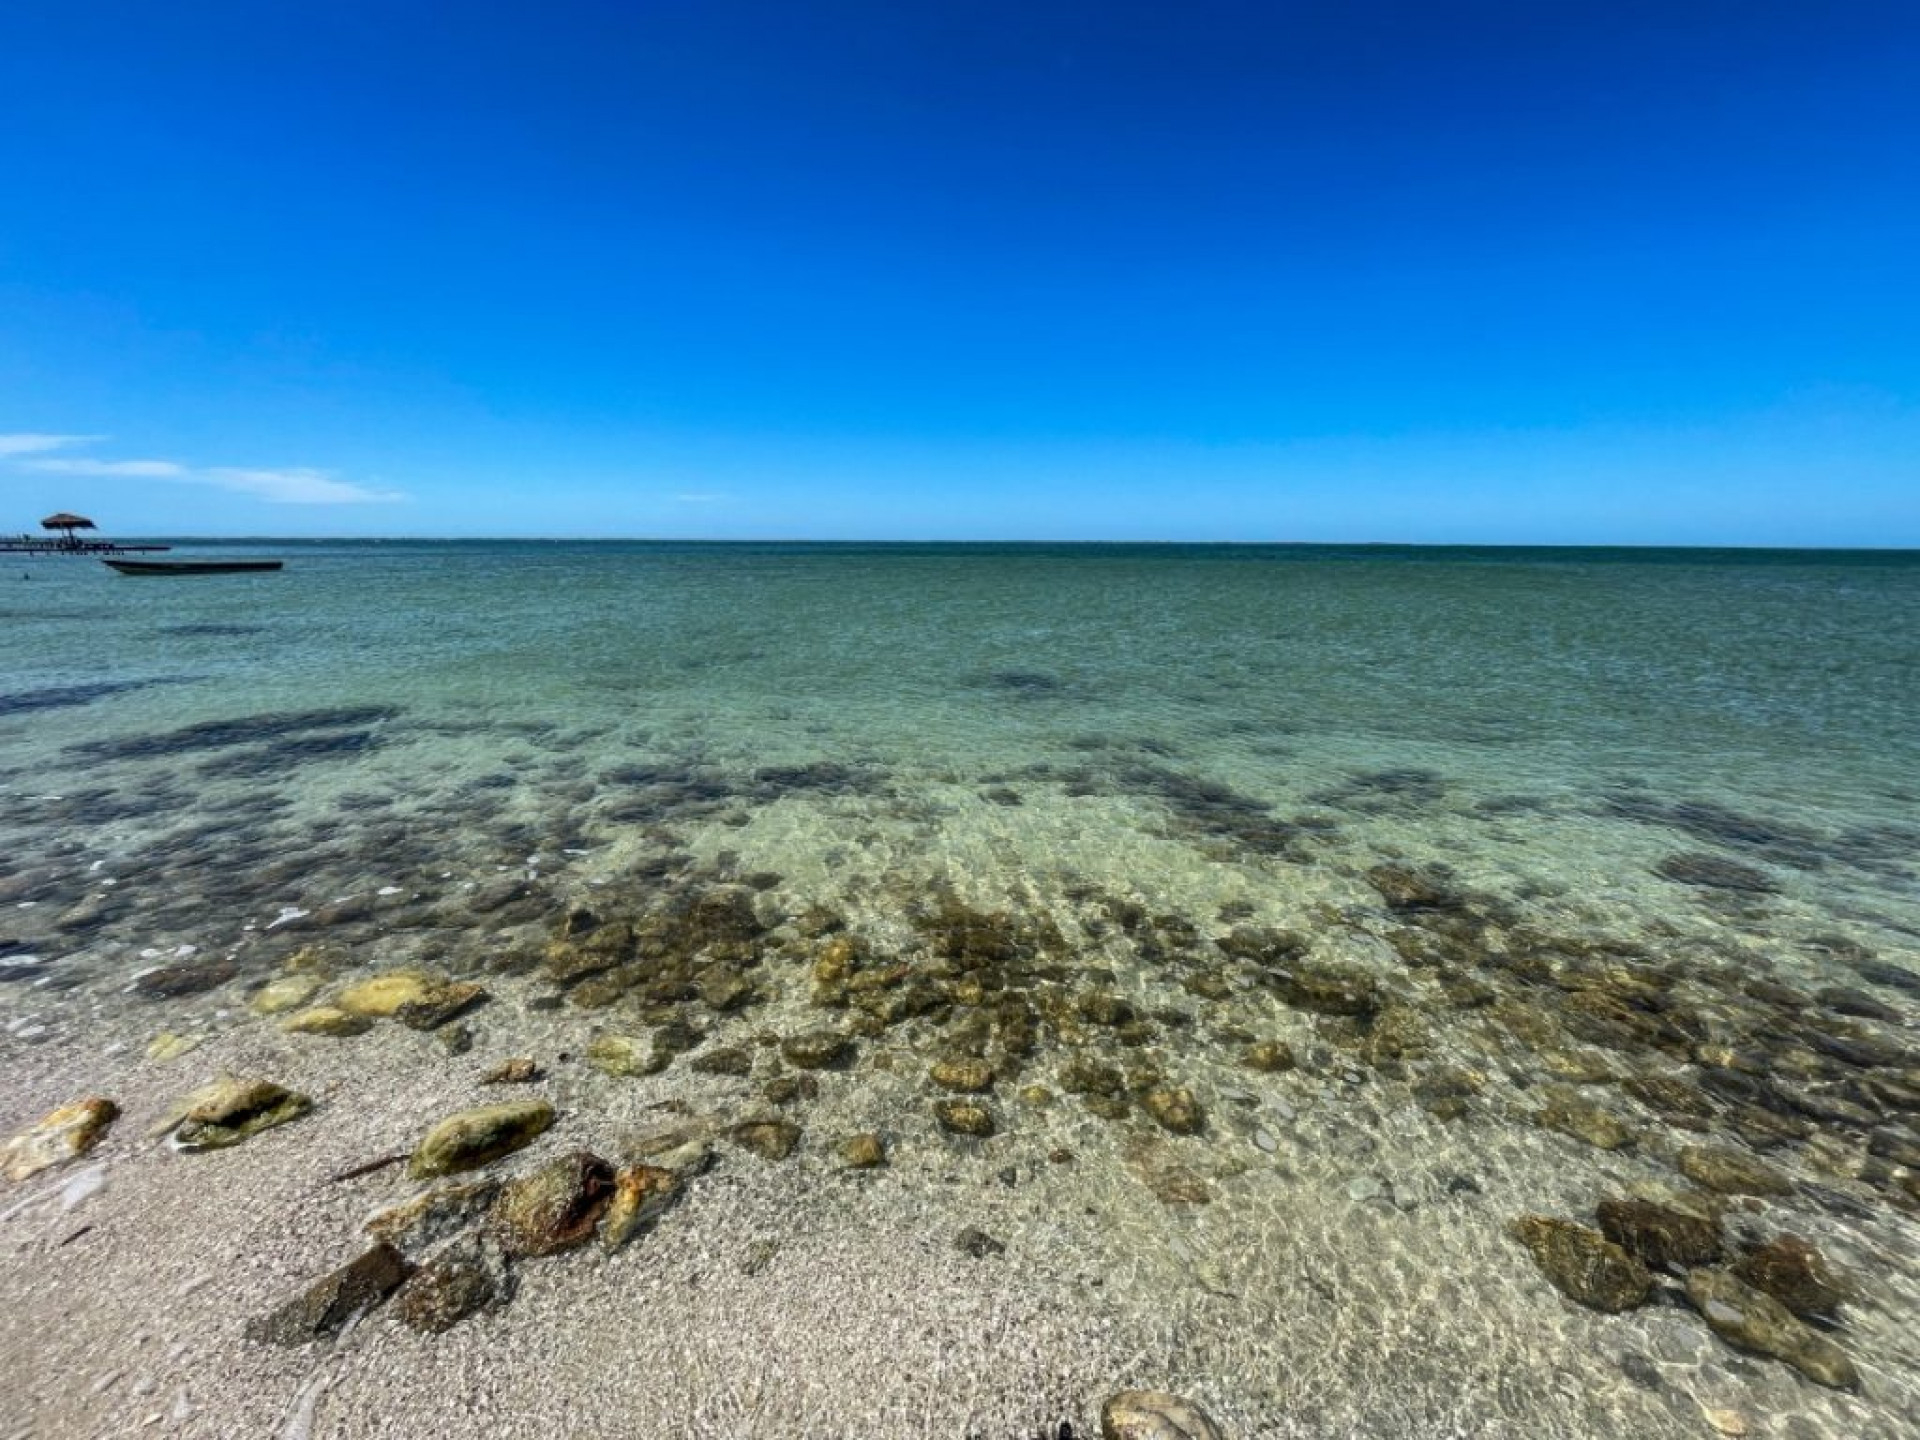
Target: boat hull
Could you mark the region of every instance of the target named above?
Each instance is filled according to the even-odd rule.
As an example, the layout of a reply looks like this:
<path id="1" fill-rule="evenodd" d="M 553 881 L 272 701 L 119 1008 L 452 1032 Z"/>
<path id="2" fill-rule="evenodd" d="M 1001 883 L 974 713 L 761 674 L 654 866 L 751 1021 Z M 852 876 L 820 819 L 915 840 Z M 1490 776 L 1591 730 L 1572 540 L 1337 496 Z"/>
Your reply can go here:
<path id="1" fill-rule="evenodd" d="M 283 561 L 141 561 L 105 560 L 104 563 L 120 574 L 134 576 L 175 576 L 278 571 L 283 568 Z"/>

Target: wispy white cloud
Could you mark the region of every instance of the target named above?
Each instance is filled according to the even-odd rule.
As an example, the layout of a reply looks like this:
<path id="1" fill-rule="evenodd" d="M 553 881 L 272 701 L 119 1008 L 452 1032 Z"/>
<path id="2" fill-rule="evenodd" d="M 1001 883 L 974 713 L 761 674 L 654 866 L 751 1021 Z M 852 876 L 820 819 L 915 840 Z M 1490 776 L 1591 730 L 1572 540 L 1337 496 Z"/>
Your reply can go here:
<path id="1" fill-rule="evenodd" d="M 105 478 L 187 478 L 187 468 L 175 462 L 149 459 L 116 461 L 82 457 L 59 457 L 43 459 L 32 459 L 20 462 L 20 468 L 43 472 Z"/>
<path id="2" fill-rule="evenodd" d="M 97 443 L 106 437 L 25 432 L 27 433 L 0 433 L 0 458 L 26 454 L 35 454 L 75 446 Z"/>
<path id="3" fill-rule="evenodd" d="M 104 479 L 154 479 L 209 485 L 275 503 L 309 505 L 380 503 L 405 499 L 405 495 L 336 478 L 328 472 L 310 467 L 274 468 L 220 466 L 202 467 L 165 459 L 108 459 L 90 455 L 47 454 L 101 443 L 107 437 L 27 432 L 0 434 L 0 461 L 18 470 Z"/>
<path id="4" fill-rule="evenodd" d="M 333 504 L 390 502 L 405 498 L 398 492 L 378 490 L 333 478 L 324 471 L 308 468 L 272 469 L 220 467 L 205 471 L 203 478 L 209 483 L 279 503 L 306 504 Z"/>

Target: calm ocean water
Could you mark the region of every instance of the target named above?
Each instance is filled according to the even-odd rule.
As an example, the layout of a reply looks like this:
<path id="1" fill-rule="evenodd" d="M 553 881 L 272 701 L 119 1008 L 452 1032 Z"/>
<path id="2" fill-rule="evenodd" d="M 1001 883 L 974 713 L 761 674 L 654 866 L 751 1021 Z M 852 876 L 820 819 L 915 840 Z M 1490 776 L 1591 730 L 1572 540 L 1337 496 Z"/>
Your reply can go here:
<path id="1" fill-rule="evenodd" d="M 557 788 L 573 828 L 623 805 L 618 782 L 575 793 L 601 767 L 651 762 L 707 769 L 726 782 L 765 767 L 846 766 L 903 802 L 1001 782 L 1052 812 L 1073 788 L 1115 802 L 1148 828 L 1192 806 L 1165 786 L 1221 784 L 1282 822 L 1307 822 L 1314 852 L 1358 864 L 1370 840 L 1445 856 L 1499 889 L 1571 882 L 1633 891 L 1647 855 L 1698 843 L 1765 864 L 1807 919 L 1904 928 L 1917 918 L 1909 866 L 1920 810 L 1920 557 L 1900 554 L 1163 547 L 385 543 L 229 546 L 290 560 L 281 575 L 138 583 L 90 562 L 28 561 L 0 598 L 9 637 L 7 692 L 0 705 L 10 823 L 36 833 L 50 776 L 124 814 L 87 843 L 112 847 L 181 829 L 208 800 L 275 794 L 290 837 L 344 793 L 379 786 L 398 814 L 534 817 Z M 113 745 L 203 721 L 374 707 L 383 713 L 279 737 L 119 759 Z M 1737 812 L 1724 826 L 1673 823 L 1675 808 L 1702 802 Z M 1018 849 L 1021 818 L 1005 806 L 985 818 Z M 1655 887 L 1659 909 L 1688 908 L 1689 892 Z M 1283 865 L 1266 879 L 1280 889 L 1302 878 Z M 834 789 L 798 784 L 793 800 Z"/>
<path id="2" fill-rule="evenodd" d="M 1382 1241 L 1369 1216 L 1451 1204 L 1464 1167 L 1508 1208 L 1589 1220 L 1601 1195 L 1699 1181 L 1689 1146 L 1764 1157 L 1798 1188 L 1748 1239 L 1791 1227 L 1867 1272 L 1912 1240 L 1915 1056 L 1908 1047 L 1920 967 L 1920 554 L 1229 547 L 267 542 L 200 549 L 286 558 L 280 575 L 137 581 L 71 558 L 18 562 L 0 583 L 7 661 L 0 716 L 0 1005 L 10 1045 L 90 1026 L 140 1044 L 159 1024 L 215 1026 L 296 944 L 377 944 L 463 972 L 521 973 L 571 905 L 633 910 L 743 894 L 797 978 L 762 982 L 769 1017 L 805 1014 L 808 947 L 839 925 L 951 987 L 931 1012 L 845 1011 L 918 1054 L 970 1049 L 1069 1096 L 1070 1123 L 1118 1138 L 1163 1070 L 1195 1092 L 1232 1163 L 1113 1144 L 1114 1164 L 1187 1218 L 1181 1264 L 1259 1270 L 1202 1189 L 1323 1246 L 1329 1284 L 1359 1316 L 1408 1303 L 1435 1267 L 1533 1275 L 1495 1211 L 1414 1240 Z M 1755 1362 L 1741 1392 L 1816 1435 L 1895 1433 L 1901 1405 L 1920 1405 L 1909 1333 L 1920 1296 L 1896 1274 L 1835 1334 L 1865 1372 L 1871 1405 Z M 1743 1373 L 1691 1313 L 1574 1318 L 1547 1292 L 1488 1308 L 1488 1335 L 1584 1355 L 1515 1385 L 1546 1395 L 1596 1345 L 1646 1355 L 1683 1378 Z M 1678 1389 L 1599 1393 L 1595 1415 L 1699 1434 Z M 1104 1092 L 1072 1064 L 1107 1054 L 1153 1072 Z M 208 969 L 157 1000 L 130 980 L 181 960 Z M 1299 1064 L 1249 1072 L 1246 1049 L 1284 1039 Z M 1349 1097 L 1344 1120 L 1315 1120 L 1323 1094 Z M 1356 1320 L 1327 1342 L 1380 1343 Z M 630 1023 L 667 1025 L 655 995 Z"/>

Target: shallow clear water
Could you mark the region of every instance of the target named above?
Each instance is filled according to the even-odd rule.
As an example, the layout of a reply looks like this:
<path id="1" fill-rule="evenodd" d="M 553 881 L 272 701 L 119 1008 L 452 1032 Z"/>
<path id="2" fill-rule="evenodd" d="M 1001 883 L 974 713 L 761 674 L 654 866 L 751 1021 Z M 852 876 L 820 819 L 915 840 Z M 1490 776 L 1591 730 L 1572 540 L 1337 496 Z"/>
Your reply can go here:
<path id="1" fill-rule="evenodd" d="M 1920 556 L 1884 554 L 1233 548 L 376 543 L 228 546 L 289 561 L 281 574 L 136 581 L 71 558 L 23 562 L 0 588 L 8 664 L 0 704 L 0 1005 L 12 1045 L 93 1025 L 104 1035 L 234 1023 L 235 1002 L 298 946 L 319 941 L 474 973 L 522 974 L 571 905 L 636 914 L 707 892 L 746 895 L 767 932 L 754 1026 L 818 1022 L 807 979 L 823 915 L 951 989 L 973 968 L 1033 1005 L 1030 1054 L 970 1035 L 967 992 L 865 1038 L 917 1058 L 973 1047 L 1056 1092 L 1072 1059 L 1100 1055 L 1192 1087 L 1209 1117 L 1204 1138 L 1168 1137 L 1125 1098 L 1109 1119 L 1064 1094 L 1028 1115 L 1003 1082 L 1001 1123 L 1044 1153 L 1071 1138 L 1164 1205 L 1113 1265 L 1152 1294 L 1156 1264 L 1205 1275 L 1299 1263 L 1270 1233 L 1312 1234 L 1356 1364 L 1382 1337 L 1358 1316 L 1470 1304 L 1478 1284 L 1532 1290 L 1485 1307 L 1484 1332 L 1528 1355 L 1543 1397 L 1597 1340 L 1697 1377 L 1731 1356 L 1689 1312 L 1574 1313 L 1542 1284 L 1501 1227 L 1523 1209 L 1587 1220 L 1600 1195 L 1684 1182 L 1677 1151 L 1707 1141 L 1762 1152 L 1800 1187 L 1749 1224 L 1755 1239 L 1793 1228 L 1880 1279 L 1837 1334 L 1868 1376 L 1864 1401 L 1808 1385 L 1774 1360 L 1724 1372 L 1812 1434 L 1877 1433 L 1920 1395 L 1908 1331 L 1920 1297 L 1879 1262 L 1913 1241 L 1911 980 L 1920 945 Z M 1294 961 L 1363 971 L 1378 991 L 1358 1015 L 1300 1003 L 1285 977 Z M 1794 1083 L 1850 1103 L 1849 1119 L 1751 1091 L 1752 1065 L 1715 1065 L 1713 1046 L 1786 1061 Z M 1630 1144 L 1602 1151 L 1537 1119 L 1556 1085 L 1632 1128 Z M 153 1000 L 130 981 L 182 957 L 233 966 L 212 990 Z M 1562 1017 L 1570 995 L 1674 1021 L 1665 1038 Z M 1633 1424 L 1687 1427 L 1670 1392 L 1632 1389 Z M 1077 1010 L 1087 995 L 1121 997 L 1141 1021 L 1123 1038 Z M 1283 1075 L 1247 1071 L 1247 1043 L 1285 1038 L 1303 1063 Z M 1678 1079 L 1706 1110 L 1652 1104 L 1626 1086 L 1649 1075 Z M 1871 1062 L 1825 1057 L 1800 1024 L 1879 1045 Z M 1394 904 L 1383 862 L 1415 872 L 1441 900 Z M 927 1094 L 881 1073 L 870 1086 L 923 1124 Z M 663 1022 L 625 995 L 591 1017 L 608 1028 Z M 1467 1172 L 1499 1201 L 1463 1217 L 1447 1209 Z M 1006 953 L 979 964 L 953 930 L 980 923 Z M 1436 1265 L 1463 1272 L 1467 1297 L 1427 1286 Z M 1431 1223 L 1397 1239 L 1380 1229 L 1424 1206 Z M 710 1044 L 742 1021 L 702 1014 Z M 1237 1391 L 1256 1414 L 1270 1376 Z M 1408 1015 L 1418 1039 L 1384 1043 Z"/>

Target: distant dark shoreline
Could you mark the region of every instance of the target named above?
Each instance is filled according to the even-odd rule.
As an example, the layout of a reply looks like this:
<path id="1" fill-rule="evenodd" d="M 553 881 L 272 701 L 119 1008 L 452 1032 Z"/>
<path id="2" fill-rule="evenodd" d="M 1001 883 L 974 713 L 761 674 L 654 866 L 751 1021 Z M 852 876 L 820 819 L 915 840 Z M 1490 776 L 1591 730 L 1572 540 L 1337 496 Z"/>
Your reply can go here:
<path id="1" fill-rule="evenodd" d="M 120 537 L 116 543 L 303 545 L 455 545 L 696 546 L 708 548 L 751 548 L 772 547 L 856 549 L 1020 550 L 1234 550 L 1408 552 L 1455 551 L 1605 553 L 1880 554 L 1920 555 L 1920 546 L 1822 546 L 1579 544 L 1500 542 L 1311 541 L 1280 540 L 934 539 L 798 538 L 771 537 L 737 538 L 646 536 L 321 536 L 155 534 Z"/>
<path id="2" fill-rule="evenodd" d="M 1244 556 L 1295 556 L 1314 559 L 1456 558 L 1660 561 L 1721 559 L 1765 563 L 1814 558 L 1889 562 L 1920 561 L 1920 547 L 1818 547 L 1517 544 L 1472 542 L 1393 542 L 1117 540 L 998 540 L 734 539 L 642 537 L 321 537 L 156 535 L 123 538 L 121 544 L 166 544 L 175 546 L 466 548 L 521 546 L 592 549 L 727 550 L 770 552 L 848 552 L 1115 555 L 1151 553 L 1195 555 L 1226 552 Z"/>

